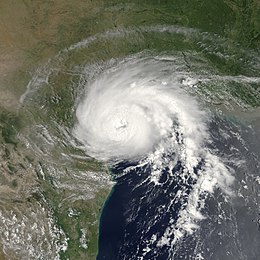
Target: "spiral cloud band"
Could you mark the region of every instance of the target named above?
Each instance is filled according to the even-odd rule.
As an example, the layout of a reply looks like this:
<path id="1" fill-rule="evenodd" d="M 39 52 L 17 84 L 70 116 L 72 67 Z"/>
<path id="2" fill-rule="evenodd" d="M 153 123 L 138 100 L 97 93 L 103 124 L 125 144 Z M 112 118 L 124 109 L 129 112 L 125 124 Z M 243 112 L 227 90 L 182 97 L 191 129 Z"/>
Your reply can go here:
<path id="1" fill-rule="evenodd" d="M 46 129 L 44 136 L 47 142 L 40 152 L 45 151 L 46 147 L 55 147 L 58 142 L 70 152 L 67 148 L 67 143 L 78 148 L 72 154 L 62 153 L 62 159 L 73 158 L 88 159 L 90 156 L 108 164 L 111 171 L 117 175 L 115 179 L 128 184 L 130 197 L 127 201 L 127 212 L 124 212 L 127 223 L 140 223 L 139 219 L 143 219 L 138 239 L 132 242 L 145 254 L 156 248 L 173 252 L 171 259 L 176 259 L 173 255 L 188 235 L 201 243 L 199 229 L 205 226 L 206 221 L 211 218 L 210 214 L 214 214 L 213 223 L 217 214 L 222 214 L 233 193 L 230 187 L 234 182 L 234 173 L 240 163 L 232 156 L 238 145 L 231 142 L 233 134 L 239 142 L 242 140 L 236 129 L 212 104 L 220 99 L 241 102 L 227 91 L 237 84 L 241 86 L 258 83 L 259 77 L 223 75 L 215 68 L 203 53 L 214 53 L 223 59 L 229 57 L 228 53 L 221 53 L 224 42 L 219 37 L 185 28 L 178 28 L 165 26 L 138 28 L 138 35 L 133 29 L 110 31 L 92 36 L 64 50 L 38 72 L 28 85 L 27 90 L 21 98 L 21 102 L 29 102 L 34 92 L 46 88 L 52 90 L 53 80 L 59 81 L 58 72 L 64 73 L 64 69 L 68 68 L 67 75 L 72 75 L 69 82 L 70 89 L 64 91 L 69 97 L 63 97 L 63 92 L 50 98 L 52 106 L 46 107 L 46 99 L 40 107 L 42 111 L 53 111 L 49 125 L 40 129 L 41 134 Z M 83 63 L 71 66 L 76 62 L 71 58 L 75 53 L 77 58 L 81 55 L 92 51 L 92 47 L 99 51 L 99 43 L 114 41 L 118 44 L 135 35 L 135 39 L 142 44 L 146 36 L 152 34 L 158 35 L 158 51 L 145 51 L 129 56 L 132 52 L 130 47 L 126 54 L 116 53 L 123 58 L 111 58 L 107 51 L 96 59 L 92 60 L 93 53 L 88 57 L 83 56 Z M 177 51 L 179 44 L 170 50 L 162 53 L 159 38 L 168 37 L 170 33 L 173 38 L 180 36 L 197 46 L 191 50 Z M 92 191 L 92 183 L 108 177 L 100 173 L 84 173 L 87 179 L 83 186 L 87 185 Z M 216 201 L 221 201 L 214 213 L 206 207 Z M 60 116 L 60 107 L 62 107 L 64 121 L 56 121 L 52 119 Z M 79 148 L 85 151 L 87 157 L 78 154 Z M 68 105 L 68 111 L 63 107 L 72 103 L 72 107 Z M 73 115 L 76 108 L 76 121 Z M 129 241 L 134 239 L 129 234 Z M 130 259 L 137 259 L 136 254 Z M 210 102 L 211 110 L 207 107 Z M 234 151 L 226 151 L 230 148 Z M 156 232 L 158 225 L 160 230 Z"/>

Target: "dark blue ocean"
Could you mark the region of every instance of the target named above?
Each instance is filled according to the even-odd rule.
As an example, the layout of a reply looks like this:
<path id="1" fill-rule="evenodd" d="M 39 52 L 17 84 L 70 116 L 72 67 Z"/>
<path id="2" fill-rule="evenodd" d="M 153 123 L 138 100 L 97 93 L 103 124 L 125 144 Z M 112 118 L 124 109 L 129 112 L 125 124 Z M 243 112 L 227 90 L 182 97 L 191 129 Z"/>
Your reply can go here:
<path id="1" fill-rule="evenodd" d="M 180 211 L 185 209 L 189 195 L 196 180 L 191 178 L 190 175 L 184 175 L 182 162 L 178 161 L 171 172 L 166 166 L 162 171 L 159 184 L 155 185 L 150 179 L 151 169 L 149 164 L 131 169 L 128 173 L 122 176 L 123 170 L 132 165 L 126 162 L 113 166 L 111 171 L 116 183 L 106 203 L 103 208 L 100 220 L 99 241 L 99 249 L 97 260 L 177 260 L 190 259 L 200 260 L 204 259 L 211 260 L 233 260 L 258 259 L 257 238 L 260 238 L 260 232 L 256 232 L 257 226 L 253 220 L 253 213 L 257 217 L 258 211 L 252 207 L 252 217 L 248 217 L 248 208 L 255 203 L 245 198 L 233 198 L 227 201 L 221 191 L 217 188 L 214 193 L 205 198 L 206 205 L 202 213 L 206 218 L 199 223 L 201 228 L 192 235 L 186 235 L 179 244 L 172 246 L 172 243 L 158 247 L 156 239 L 162 237 L 168 227 L 174 228 L 174 225 L 178 219 Z M 213 142 L 207 145 L 211 150 L 219 151 L 226 159 L 234 155 L 234 150 L 230 150 L 231 146 L 237 148 L 239 158 L 246 158 L 247 162 L 244 166 L 248 170 L 245 174 L 244 168 L 238 167 L 227 161 L 227 165 L 233 168 L 236 179 L 233 189 L 241 190 L 240 181 L 244 180 L 246 175 L 253 179 L 259 173 L 256 169 L 257 159 L 250 155 L 247 148 L 236 135 L 227 140 L 219 133 L 232 131 L 241 134 L 248 143 L 254 143 L 251 130 L 244 126 L 227 123 L 224 119 L 212 121 L 210 130 Z M 203 157 L 200 162 L 193 170 L 198 177 L 204 165 Z M 169 237 L 169 242 L 173 241 L 174 237 Z M 250 240 L 250 233 L 253 239 Z M 169 155 L 174 158 L 174 154 Z"/>
<path id="2" fill-rule="evenodd" d="M 136 259 L 142 256 L 147 245 L 147 239 L 151 239 L 152 235 L 162 236 L 168 226 L 170 221 L 176 221 L 180 210 L 186 205 L 188 196 L 194 181 L 191 177 L 187 176 L 184 178 L 180 176 L 182 172 L 182 167 L 181 162 L 178 162 L 173 171 L 174 174 L 169 174 L 169 169 L 163 169 L 159 184 L 155 185 L 149 178 L 151 170 L 149 165 L 129 171 L 126 175 L 116 178 L 117 182 L 108 200 L 103 209 L 100 222 L 99 253 L 97 259 L 121 259 Z M 153 250 L 145 254 L 145 259 L 169 259 L 169 248 L 165 246 L 157 250 Z M 128 166 L 122 164 L 112 169 L 114 176 L 121 173 L 123 168 Z M 184 195 L 179 198 L 174 198 L 178 191 Z M 198 169 L 201 167 L 202 163 L 193 171 L 198 173 Z"/>

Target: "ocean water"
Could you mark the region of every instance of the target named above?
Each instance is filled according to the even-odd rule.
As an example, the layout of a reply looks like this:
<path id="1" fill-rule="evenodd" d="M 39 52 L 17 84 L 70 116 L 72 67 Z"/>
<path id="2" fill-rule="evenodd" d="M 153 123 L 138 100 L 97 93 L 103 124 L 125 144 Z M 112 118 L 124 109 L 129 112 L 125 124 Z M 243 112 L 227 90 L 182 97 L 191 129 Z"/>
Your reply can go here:
<path id="1" fill-rule="evenodd" d="M 254 192 L 256 188 L 259 169 L 256 145 L 252 145 L 257 134 L 251 127 L 219 117 L 211 122 L 210 131 L 213 142 L 207 145 L 213 149 L 217 149 L 222 157 L 226 158 L 226 164 L 234 169 L 235 182 L 232 187 L 232 194 L 228 200 L 220 189 L 215 189 L 212 194 L 201 194 L 202 198 L 201 203 L 206 202 L 201 212 L 204 218 L 196 222 L 197 226 L 194 232 L 188 233 L 176 240 L 176 233 L 168 231 L 168 236 L 164 236 L 167 230 L 177 229 L 177 222 L 180 217 L 181 213 L 190 202 L 188 200 L 198 179 L 183 175 L 182 161 L 178 161 L 171 172 L 167 166 L 163 171 L 157 184 L 150 181 L 151 167 L 147 165 L 136 168 L 131 165 L 122 163 L 111 168 L 112 173 L 117 182 L 108 200 L 103 209 L 100 221 L 99 252 L 97 259 L 119 260 L 128 259 L 156 259 L 160 260 L 175 259 L 221 259 L 232 260 L 257 259 L 259 251 L 257 244 L 260 240 L 260 235 L 258 223 L 259 205 Z M 198 177 L 205 162 L 202 160 L 193 171 Z M 131 169 L 121 177 L 122 171 L 127 168 Z M 244 161 L 237 161 L 236 156 L 241 159 L 247 159 Z M 189 219 L 187 219 L 182 225 L 188 225 Z"/>

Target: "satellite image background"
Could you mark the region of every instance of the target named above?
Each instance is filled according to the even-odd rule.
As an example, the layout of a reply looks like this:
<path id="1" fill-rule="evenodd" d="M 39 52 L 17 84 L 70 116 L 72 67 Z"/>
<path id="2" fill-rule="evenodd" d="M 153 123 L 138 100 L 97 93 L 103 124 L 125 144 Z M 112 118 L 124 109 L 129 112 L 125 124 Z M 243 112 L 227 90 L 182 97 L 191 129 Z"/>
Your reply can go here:
<path id="1" fill-rule="evenodd" d="M 0 259 L 202 259 L 258 259 L 260 235 L 259 228 L 260 215 L 259 203 L 260 109 L 260 2 L 256 0 L 146 1 L 85 1 L 79 0 L 13 1 L 2 0 L 0 4 L 0 118 L 1 135 L 0 214 Z M 128 132 L 136 131 L 128 142 Z M 114 106 L 120 104 L 119 113 Z"/>

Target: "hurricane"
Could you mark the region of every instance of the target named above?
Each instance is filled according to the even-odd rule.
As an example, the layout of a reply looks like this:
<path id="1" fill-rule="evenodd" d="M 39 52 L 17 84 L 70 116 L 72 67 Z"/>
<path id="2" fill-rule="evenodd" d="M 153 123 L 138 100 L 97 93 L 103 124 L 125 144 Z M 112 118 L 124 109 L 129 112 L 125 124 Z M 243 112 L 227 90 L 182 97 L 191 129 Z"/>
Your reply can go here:
<path id="1" fill-rule="evenodd" d="M 76 136 L 85 144 L 87 149 L 94 157 L 105 160 L 135 159 L 146 156 L 150 153 L 163 149 L 167 152 L 169 148 L 177 151 L 181 143 L 185 143 L 187 160 L 191 162 L 197 157 L 203 141 L 207 140 L 206 119 L 206 115 L 199 107 L 195 99 L 181 91 L 178 78 L 169 78 L 163 75 L 163 70 L 168 68 L 165 66 L 161 66 L 162 61 L 139 59 L 128 61 L 114 71 L 108 71 L 95 80 L 87 89 L 86 97 L 80 103 L 76 112 L 78 124 L 75 130 Z"/>

